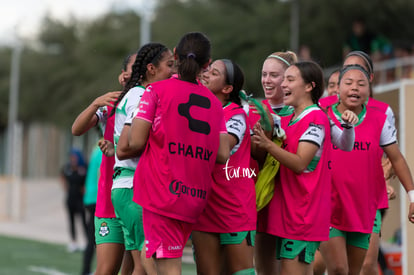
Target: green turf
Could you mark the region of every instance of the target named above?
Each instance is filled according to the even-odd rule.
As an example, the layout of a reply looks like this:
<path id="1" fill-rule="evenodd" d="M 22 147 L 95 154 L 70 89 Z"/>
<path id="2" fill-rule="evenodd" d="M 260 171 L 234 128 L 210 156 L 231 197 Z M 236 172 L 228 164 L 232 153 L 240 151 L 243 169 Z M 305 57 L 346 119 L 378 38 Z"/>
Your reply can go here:
<path id="1" fill-rule="evenodd" d="M 70 253 L 66 251 L 66 246 L 16 238 L 3 236 L 0 236 L 0 275 L 37 275 L 41 274 L 56 275 L 67 275 L 72 274 L 77 275 L 81 273 L 82 257 L 82 252 Z M 188 275 L 196 273 L 194 264 L 183 264 L 183 274 Z"/>

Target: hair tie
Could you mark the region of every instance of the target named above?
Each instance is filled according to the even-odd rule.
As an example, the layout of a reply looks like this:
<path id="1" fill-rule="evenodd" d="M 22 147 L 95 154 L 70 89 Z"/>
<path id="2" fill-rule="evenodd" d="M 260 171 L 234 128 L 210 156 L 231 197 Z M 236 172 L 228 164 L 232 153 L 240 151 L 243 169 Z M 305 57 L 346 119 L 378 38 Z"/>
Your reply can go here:
<path id="1" fill-rule="evenodd" d="M 196 57 L 197 56 L 193 53 L 191 52 L 187 54 L 187 58 L 191 58 L 195 59 Z"/>
<path id="2" fill-rule="evenodd" d="M 285 59 L 280 56 L 276 55 L 272 55 L 274 54 L 270 55 L 266 58 L 274 58 L 278 59 L 283 62 L 288 66 L 292 65 Z"/>

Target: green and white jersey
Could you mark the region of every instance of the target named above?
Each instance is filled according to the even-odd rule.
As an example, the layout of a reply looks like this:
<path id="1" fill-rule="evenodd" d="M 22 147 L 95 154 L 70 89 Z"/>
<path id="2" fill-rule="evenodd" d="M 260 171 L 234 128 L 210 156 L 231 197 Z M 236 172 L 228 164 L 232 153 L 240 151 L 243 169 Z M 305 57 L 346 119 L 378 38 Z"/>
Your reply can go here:
<path id="1" fill-rule="evenodd" d="M 125 124 L 130 125 L 132 121 L 134 112 L 138 106 L 141 98 L 145 90 L 144 86 L 138 86 L 129 90 L 116 107 L 114 129 L 114 145 L 116 150 L 117 145 L 123 128 Z M 138 163 L 139 157 L 123 160 L 119 160 L 115 154 L 114 176 L 115 175 L 113 182 L 112 189 L 117 188 L 132 188 L 133 184 L 133 175 Z"/>

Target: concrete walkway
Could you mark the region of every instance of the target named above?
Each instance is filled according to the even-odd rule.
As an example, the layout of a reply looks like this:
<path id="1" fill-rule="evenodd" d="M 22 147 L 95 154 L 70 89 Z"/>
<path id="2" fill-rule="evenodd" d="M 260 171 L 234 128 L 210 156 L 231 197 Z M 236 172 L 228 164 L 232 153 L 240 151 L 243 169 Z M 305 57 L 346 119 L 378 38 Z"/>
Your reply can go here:
<path id="1" fill-rule="evenodd" d="M 19 195 L 20 201 L 17 205 L 21 206 L 20 218 L 16 219 L 11 218 L 13 212 L 12 189 L 10 183 L 3 179 L 0 180 L 0 235 L 16 237 L 46 242 L 67 245 L 69 242 L 69 228 L 67 215 L 64 204 L 64 191 L 58 177 L 57 179 L 26 180 L 22 180 Z M 78 243 L 81 247 L 86 245 L 86 239 L 79 220 L 77 220 L 77 229 Z M 194 263 L 191 247 L 186 247 L 184 251 L 183 261 L 187 263 Z"/>
<path id="2" fill-rule="evenodd" d="M 2 182 L 1 188 L 4 194 L 8 194 L 7 199 L 2 202 L 3 214 L 0 220 L 0 234 L 10 236 L 19 237 L 36 240 L 59 244 L 67 244 L 69 241 L 69 231 L 67 215 L 64 204 L 64 191 L 60 183 L 58 178 L 56 179 L 28 180 L 23 180 L 21 184 L 21 191 L 19 196 L 20 202 L 12 201 L 12 189 L 10 183 L 6 182 Z M 79 244 L 85 244 L 84 230 L 80 227 L 80 220 L 76 220 L 77 224 L 77 235 Z M 12 217 L 13 209 L 17 205 L 20 209 L 18 217 Z"/>

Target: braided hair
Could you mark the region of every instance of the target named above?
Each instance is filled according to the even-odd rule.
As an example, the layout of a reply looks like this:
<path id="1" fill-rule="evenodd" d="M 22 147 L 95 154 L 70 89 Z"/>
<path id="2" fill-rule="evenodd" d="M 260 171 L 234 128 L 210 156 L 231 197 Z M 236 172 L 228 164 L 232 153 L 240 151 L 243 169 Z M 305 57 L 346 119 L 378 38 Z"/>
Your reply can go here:
<path id="1" fill-rule="evenodd" d="M 124 87 L 122 92 L 113 106 L 117 106 L 130 89 L 137 86 L 141 85 L 146 79 L 147 65 L 152 64 L 157 67 L 162 59 L 163 53 L 169 50 L 166 46 L 160 43 L 149 43 L 144 45 L 138 50 L 136 58 L 134 63 L 132 66 L 132 70 L 131 77 Z M 111 116 L 115 113 L 116 107 L 111 110 Z"/>

